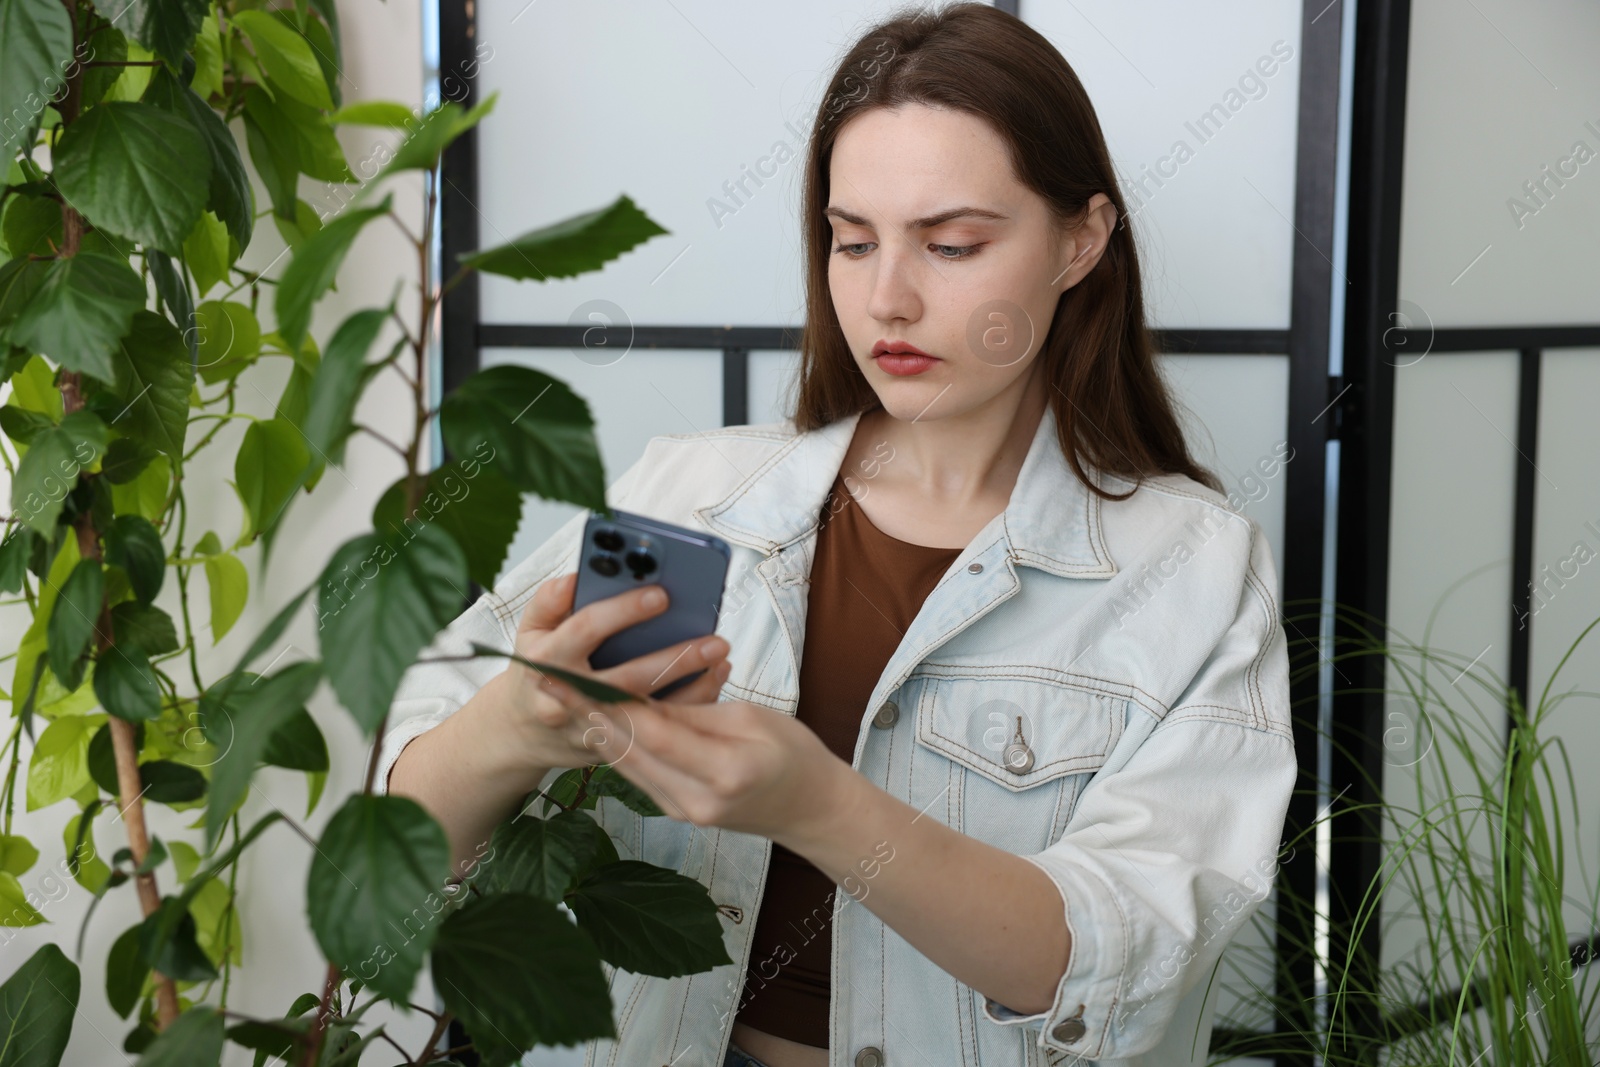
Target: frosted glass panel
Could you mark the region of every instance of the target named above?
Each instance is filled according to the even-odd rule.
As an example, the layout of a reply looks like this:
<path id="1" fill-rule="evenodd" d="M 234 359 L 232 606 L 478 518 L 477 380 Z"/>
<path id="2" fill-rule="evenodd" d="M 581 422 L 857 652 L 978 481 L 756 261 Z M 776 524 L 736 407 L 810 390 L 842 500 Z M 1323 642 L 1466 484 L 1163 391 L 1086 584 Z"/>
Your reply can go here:
<path id="1" fill-rule="evenodd" d="M 1193 456 L 1222 480 L 1224 492 L 1240 503 L 1241 511 L 1261 523 L 1279 573 L 1278 595 L 1282 603 L 1284 503 L 1288 467 L 1295 457 L 1287 445 L 1287 407 L 1289 362 L 1287 356 L 1197 356 L 1163 355 L 1158 363 L 1184 409 L 1180 413 Z"/>
<path id="2" fill-rule="evenodd" d="M 636 322 L 679 324 L 791 325 L 803 320 L 797 219 L 804 144 L 828 75 L 850 41 L 895 4 L 837 0 L 755 6 L 730 0 L 695 0 L 639 5 L 530 3 L 526 0 L 485 0 L 478 7 L 479 37 L 494 55 L 481 66 L 479 91 L 502 93 L 495 111 L 483 124 L 480 145 L 480 232 L 485 245 L 606 204 L 624 192 L 671 234 L 657 237 L 595 274 L 530 286 L 486 276 L 482 289 L 484 322 L 563 323 L 579 304 L 594 298 L 613 300 Z"/>
<path id="3" fill-rule="evenodd" d="M 1411 6 L 1399 294 L 1414 305 L 1419 324 L 1441 326 L 1592 323 L 1600 320 L 1600 286 L 1595 285 L 1594 250 L 1600 227 L 1600 70 L 1594 59 L 1600 36 L 1600 7 L 1587 0 L 1547 0 L 1536 5 L 1509 0 L 1416 0 Z"/>
<path id="4" fill-rule="evenodd" d="M 1079 76 L 1095 106 L 1134 219 L 1152 322 L 1167 328 L 1287 328 L 1289 317 L 1293 231 L 1298 87 L 1300 75 L 1300 5 L 1280 0 L 1243 0 L 1222 5 L 1153 0 L 1132 4 L 1106 0 L 1078 0 L 1072 3 L 1022 3 L 1022 16 L 1056 46 Z"/>
<path id="5" fill-rule="evenodd" d="M 1492 672 L 1503 680 L 1509 665 L 1510 587 L 1514 508 L 1517 362 L 1515 353 L 1434 355 L 1397 370 L 1395 386 L 1392 515 L 1388 596 L 1390 626 L 1403 640 L 1458 657 L 1457 663 L 1430 665 L 1427 679 L 1445 706 L 1431 705 L 1426 716 L 1417 714 L 1413 703 L 1392 696 L 1405 682 L 1391 664 L 1387 682 L 1391 695 L 1384 726 L 1384 791 L 1392 803 L 1415 808 L 1419 780 L 1426 784 L 1424 804 L 1444 799 L 1437 783 L 1444 768 L 1461 789 L 1475 780 L 1469 766 L 1437 724 L 1456 723 L 1469 734 L 1481 735 L 1472 745 L 1480 761 L 1497 761 L 1505 723 L 1496 703 L 1462 671 Z M 1384 968 L 1415 959 L 1427 973 L 1434 961 L 1406 889 L 1397 883 L 1385 896 Z M 1416 655 L 1399 658 L 1413 673 L 1423 666 Z M 1446 983 L 1460 979 L 1441 962 Z M 1335 686 L 1349 688 L 1351 681 L 1335 673 Z M 1473 838 L 1487 856 L 1489 842 Z M 1428 634 L 1430 613 L 1439 612 Z"/>
<path id="6" fill-rule="evenodd" d="M 602 460 L 608 484 L 636 461 L 650 438 L 659 434 L 700 432 L 721 426 L 721 351 L 634 349 L 612 364 L 601 366 L 581 359 L 568 349 L 486 349 L 483 354 L 484 367 L 508 363 L 532 367 L 562 379 L 587 401 L 596 420 Z M 577 510 L 574 505 L 552 502 L 530 495 L 524 497 L 522 521 L 502 569 L 502 574 L 531 553 Z"/>
<path id="7" fill-rule="evenodd" d="M 605 204 L 624 191 L 668 231 L 594 275 L 527 286 L 488 276 L 483 281 L 483 319 L 488 322 L 561 322 L 589 299 L 611 299 L 638 323 L 794 324 L 802 319 L 797 217 L 804 137 L 829 71 L 853 36 L 900 4 L 830 0 L 802 5 L 750 5 L 727 0 L 695 0 L 630 8 L 622 19 L 613 5 L 528 4 L 525 0 L 489 0 L 479 6 L 480 92 L 502 94 L 480 137 L 480 232 L 485 245 Z M 1163 326 L 1285 328 L 1289 319 L 1300 6 L 1285 0 L 1259 0 L 1216 8 L 1165 0 L 1129 6 L 1096 0 L 1078 4 L 1024 4 L 1024 18 L 1061 49 L 1090 92 L 1136 217 L 1153 320 Z"/>
<path id="8" fill-rule="evenodd" d="M 1530 621 L 1532 628 L 1530 673 L 1532 698 L 1536 700 L 1557 664 L 1581 632 L 1600 615 L 1600 481 L 1595 472 L 1595 457 L 1600 456 L 1600 422 L 1594 418 L 1595 398 L 1600 397 L 1600 349 L 1546 352 L 1542 360 L 1541 425 L 1537 464 L 1543 475 L 1536 482 L 1536 519 L 1532 570 L 1538 595 Z M 1570 753 L 1600 752 L 1600 711 L 1595 698 L 1579 695 L 1563 700 L 1549 716 L 1545 737 L 1561 737 Z M 1600 692 L 1600 631 L 1591 632 L 1557 676 L 1551 696 L 1575 689 L 1579 694 Z M 1595 878 L 1592 844 L 1580 845 L 1587 867 L 1569 859 L 1566 889 L 1572 900 L 1591 898 Z M 1587 821 L 1600 809 L 1600 779 L 1574 760 L 1577 812 Z M 1569 930 L 1587 930 L 1577 910 L 1568 913 Z M 1562 805 L 1571 832 L 1571 813 Z"/>
<path id="9" fill-rule="evenodd" d="M 750 354 L 749 366 L 749 423 L 757 424 L 782 420 L 790 414 L 792 399 L 800 357 L 797 351 L 755 351 Z"/>

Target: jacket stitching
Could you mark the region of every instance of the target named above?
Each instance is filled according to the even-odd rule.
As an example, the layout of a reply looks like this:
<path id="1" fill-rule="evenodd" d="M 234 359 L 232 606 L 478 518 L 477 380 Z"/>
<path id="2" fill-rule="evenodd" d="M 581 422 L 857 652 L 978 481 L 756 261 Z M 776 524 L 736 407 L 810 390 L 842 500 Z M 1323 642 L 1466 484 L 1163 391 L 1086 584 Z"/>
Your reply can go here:
<path id="1" fill-rule="evenodd" d="M 1262 600 L 1262 609 L 1266 617 L 1266 637 L 1262 642 L 1246 673 L 1253 701 L 1252 712 L 1257 713 L 1263 729 L 1269 725 L 1265 702 L 1260 691 L 1260 673 L 1269 651 L 1274 643 L 1277 612 L 1273 597 L 1252 566 L 1247 568 L 1247 582 Z"/>
<path id="2" fill-rule="evenodd" d="M 1080 767 L 1080 772 L 1091 770 L 1104 764 L 1108 758 L 1113 747 L 1111 742 L 1115 732 L 1115 725 L 1108 713 L 1105 724 L 1106 728 L 1105 751 L 1072 757 L 1064 757 L 1036 768 L 1030 775 L 1039 774 L 1051 767 L 1061 764 L 1071 764 L 1099 758 L 1100 762 L 1091 766 Z M 921 732 L 920 724 L 923 720 L 927 722 L 926 732 L 935 737 L 964 752 L 978 755 L 964 742 L 947 736 L 939 732 L 934 723 L 933 717 L 929 716 L 926 720 L 919 719 L 919 736 Z M 1032 788 L 1052 780 L 1050 775 L 1018 788 Z M 987 761 L 982 761 L 985 766 L 981 771 L 977 766 L 972 768 L 988 776 L 993 770 L 987 766 Z M 1103 701 L 1096 700 L 1092 702 L 1102 710 L 1106 710 Z M 1059 735 L 1052 734 L 1050 739 L 1059 740 Z M 928 686 L 931 691 L 935 686 Z M 1037 737 L 1034 744 L 1038 745 Z"/>
<path id="3" fill-rule="evenodd" d="M 1015 663 L 984 665 L 965 665 L 923 661 L 916 669 L 914 675 L 948 677 L 988 677 L 1002 671 L 1021 671 L 1030 680 L 1046 682 L 1065 688 L 1081 690 L 1131 700 L 1153 713 L 1158 719 L 1164 717 L 1170 709 L 1167 705 L 1138 686 L 1033 664 Z M 1072 681 L 1062 681 L 1057 679 L 1075 679 Z"/>
<path id="4" fill-rule="evenodd" d="M 1175 725 L 1192 720 L 1200 720 L 1241 727 L 1292 739 L 1292 732 L 1277 725 L 1262 726 L 1253 721 L 1246 721 L 1240 716 L 1248 716 L 1248 712 L 1238 708 L 1225 705 L 1207 704 L 1185 704 L 1178 709 L 1182 714 L 1169 717 Z M 1226 716 L 1190 714 L 1190 710 L 1196 708 L 1212 708 L 1234 714 Z"/>

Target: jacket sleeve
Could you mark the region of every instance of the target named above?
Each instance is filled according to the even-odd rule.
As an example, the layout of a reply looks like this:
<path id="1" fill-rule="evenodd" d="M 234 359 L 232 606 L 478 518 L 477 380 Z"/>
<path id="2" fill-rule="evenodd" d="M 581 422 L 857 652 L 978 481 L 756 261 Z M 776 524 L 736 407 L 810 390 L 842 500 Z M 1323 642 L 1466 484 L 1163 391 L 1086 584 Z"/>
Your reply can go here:
<path id="1" fill-rule="evenodd" d="M 499 579 L 492 590 L 487 590 L 466 610 L 436 635 L 432 642 L 418 654 L 418 661 L 449 655 L 468 655 L 474 642 L 508 652 L 512 651 L 521 614 L 537 587 L 547 579 L 575 568 L 587 510 L 568 518 L 546 541 Z M 457 711 L 485 684 L 511 664 L 506 658 L 479 657 L 451 662 L 415 663 L 403 674 L 390 708 L 374 782 L 374 793 L 387 793 L 390 772 L 406 744 Z M 610 506 L 627 508 L 628 488 L 635 483 L 651 455 L 648 450 L 606 489 Z"/>
<path id="2" fill-rule="evenodd" d="M 1290 717 L 1287 646 L 1275 598 L 1276 577 L 1269 551 L 1257 527 L 1236 617 L 1181 696 L 1120 767 L 1099 776 L 1086 787 L 1060 839 L 1040 853 L 1024 856 L 1051 877 L 1062 896 L 1071 940 L 1070 958 L 1049 1011 L 1025 1016 L 985 997 L 984 1015 L 995 1024 L 1040 1026 L 1039 1047 L 1062 1050 L 1087 1060 L 1120 1059 L 1147 1052 L 1161 1042 L 1182 998 L 1210 974 L 1227 944 L 1266 897 L 1274 881 L 1287 808 L 1298 774 Z"/>

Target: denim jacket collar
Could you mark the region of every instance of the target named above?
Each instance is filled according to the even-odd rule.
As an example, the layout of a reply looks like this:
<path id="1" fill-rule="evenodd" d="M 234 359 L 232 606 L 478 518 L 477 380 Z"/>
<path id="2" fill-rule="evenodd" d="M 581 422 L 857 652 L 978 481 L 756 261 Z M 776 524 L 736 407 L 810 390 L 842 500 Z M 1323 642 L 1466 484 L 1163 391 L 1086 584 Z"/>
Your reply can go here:
<path id="1" fill-rule="evenodd" d="M 1006 508 L 973 541 L 986 544 L 990 527 L 999 524 L 1015 561 L 1064 577 L 1111 578 L 1119 571 L 1107 548 L 1101 525 L 1101 498 L 1087 489 L 1074 473 L 1057 445 L 1054 412 L 1047 407 L 1038 425 Z M 708 528 L 729 541 L 771 554 L 815 532 L 826 495 L 842 464 L 861 414 L 855 413 L 810 433 L 797 434 L 722 500 L 694 512 Z"/>

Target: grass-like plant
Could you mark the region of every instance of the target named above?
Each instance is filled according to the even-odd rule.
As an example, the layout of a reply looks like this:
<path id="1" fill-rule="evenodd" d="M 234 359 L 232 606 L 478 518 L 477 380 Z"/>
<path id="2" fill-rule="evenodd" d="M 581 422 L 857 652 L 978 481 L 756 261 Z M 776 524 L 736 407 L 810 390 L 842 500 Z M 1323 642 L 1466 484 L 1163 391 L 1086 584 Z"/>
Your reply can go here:
<path id="1" fill-rule="evenodd" d="M 1280 879 L 1275 914 L 1259 911 L 1253 919 L 1267 946 L 1285 938 L 1328 979 L 1325 1001 L 1289 1004 L 1249 976 L 1274 970 L 1278 959 L 1252 960 L 1242 951 L 1225 981 L 1255 1019 L 1269 1019 L 1278 1032 L 1214 1044 L 1210 1061 L 1312 1052 L 1331 1067 L 1383 1064 L 1392 1067 L 1591 1067 L 1600 1051 L 1599 972 L 1590 966 L 1600 928 L 1600 881 L 1584 853 L 1573 756 L 1562 738 L 1550 733 L 1550 714 L 1569 700 L 1593 700 L 1600 693 L 1555 689 L 1558 678 L 1600 621 L 1592 621 L 1572 640 L 1533 703 L 1477 659 L 1431 647 L 1432 632 L 1448 592 L 1430 616 L 1419 644 L 1369 614 L 1338 605 L 1336 644 L 1327 658 L 1307 638 L 1291 641 L 1294 676 L 1299 680 L 1375 657 L 1385 666 L 1387 781 L 1367 781 L 1371 804 L 1339 797 L 1290 844 L 1299 852 L 1311 851 L 1335 814 L 1341 843 L 1380 842 L 1381 864 L 1358 901 L 1349 901 L 1345 926 L 1325 942 L 1304 937 L 1306 916 L 1328 931 L 1334 922 L 1325 901 L 1299 899 Z M 1373 961 L 1359 947 L 1374 924 L 1382 944 L 1418 936 L 1414 949 Z M 1291 632 L 1316 633 L 1321 617 L 1315 610 L 1291 617 Z M 1565 891 L 1569 864 L 1578 867 L 1588 894 L 1580 899 Z M 1252 1021 L 1219 1022 L 1218 1027 L 1241 1035 Z M 1364 839 L 1350 823 L 1377 828 Z"/>

